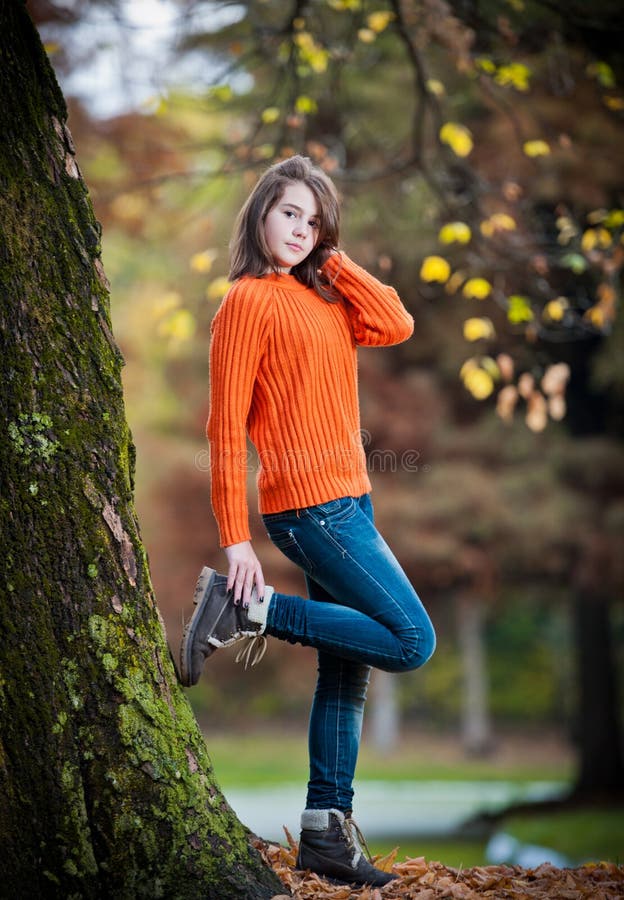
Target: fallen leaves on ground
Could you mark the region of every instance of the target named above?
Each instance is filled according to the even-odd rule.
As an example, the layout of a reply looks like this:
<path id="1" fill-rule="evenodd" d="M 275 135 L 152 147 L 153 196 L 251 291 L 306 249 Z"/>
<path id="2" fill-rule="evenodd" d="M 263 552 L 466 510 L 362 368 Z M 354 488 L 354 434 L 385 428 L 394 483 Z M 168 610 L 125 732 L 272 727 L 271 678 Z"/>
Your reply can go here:
<path id="1" fill-rule="evenodd" d="M 291 894 L 277 895 L 272 900 L 287 900 L 291 896 L 300 900 L 401 900 L 472 900 L 485 897 L 494 900 L 544 900 L 552 898 L 559 900 L 622 900 L 624 896 L 624 867 L 605 862 L 587 864 L 575 869 L 561 869 L 545 863 L 534 869 L 524 869 L 518 866 L 503 865 L 456 869 L 421 857 L 395 862 L 397 851 L 374 860 L 376 867 L 396 873 L 399 878 L 382 888 L 356 887 L 333 884 L 313 873 L 300 871 L 296 867 L 297 844 L 286 830 L 287 846 L 256 840 L 254 844 Z"/>

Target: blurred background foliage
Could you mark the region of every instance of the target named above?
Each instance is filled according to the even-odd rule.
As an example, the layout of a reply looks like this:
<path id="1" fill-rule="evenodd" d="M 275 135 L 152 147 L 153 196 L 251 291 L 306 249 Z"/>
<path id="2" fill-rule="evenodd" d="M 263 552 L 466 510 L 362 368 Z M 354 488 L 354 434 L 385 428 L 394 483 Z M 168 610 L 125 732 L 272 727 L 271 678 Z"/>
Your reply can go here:
<path id="1" fill-rule="evenodd" d="M 505 729 L 563 733 L 577 752 L 576 786 L 580 792 L 622 792 L 622 703 L 624 470 L 622 448 L 624 384 L 621 301 L 624 214 L 622 9 L 618 2 L 386 0 L 323 0 L 237 3 L 182 0 L 170 3 L 169 48 L 150 57 L 151 95 L 132 102 L 133 45 L 127 36 L 149 29 L 152 4 L 31 1 L 27 4 L 45 39 L 59 77 L 70 86 L 80 69 L 120 37 L 115 86 L 101 89 L 122 95 L 117 112 L 103 116 L 80 90 L 66 88 L 78 158 L 103 228 L 104 261 L 112 286 L 114 332 L 126 358 L 125 401 L 138 450 L 137 501 L 158 600 L 175 654 L 200 565 L 225 566 L 210 508 L 206 443 L 209 327 L 227 285 L 229 237 L 234 216 L 260 170 L 293 151 L 310 155 L 335 178 L 343 199 L 343 246 L 357 261 L 396 286 L 417 323 L 413 340 L 383 352 L 359 351 L 362 417 L 378 523 L 432 614 L 440 647 L 424 671 L 379 682 L 372 703 L 397 712 L 390 734 L 408 726 L 456 733 L 469 753 L 490 753 Z M 228 654 L 218 655 L 191 697 L 209 731 L 268 720 L 305 724 L 315 675 L 314 651 L 275 644 L 259 669 L 242 673 Z M 270 545 L 256 516 L 253 461 L 248 475 L 252 529 L 267 579 L 284 591 L 303 591 L 301 575 Z"/>

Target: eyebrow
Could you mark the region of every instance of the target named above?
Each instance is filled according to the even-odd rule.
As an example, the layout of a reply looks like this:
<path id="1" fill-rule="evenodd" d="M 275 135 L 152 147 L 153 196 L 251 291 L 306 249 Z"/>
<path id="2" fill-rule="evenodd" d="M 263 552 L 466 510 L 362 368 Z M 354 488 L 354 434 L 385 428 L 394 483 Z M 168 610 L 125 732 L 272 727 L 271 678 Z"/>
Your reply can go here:
<path id="1" fill-rule="evenodd" d="M 299 212 L 299 213 L 303 213 L 304 211 L 302 208 L 295 204 L 284 200 L 281 204 L 282 206 L 289 207 Z M 320 214 L 315 213 L 310 215 L 310 218 L 316 219 L 320 219 Z"/>

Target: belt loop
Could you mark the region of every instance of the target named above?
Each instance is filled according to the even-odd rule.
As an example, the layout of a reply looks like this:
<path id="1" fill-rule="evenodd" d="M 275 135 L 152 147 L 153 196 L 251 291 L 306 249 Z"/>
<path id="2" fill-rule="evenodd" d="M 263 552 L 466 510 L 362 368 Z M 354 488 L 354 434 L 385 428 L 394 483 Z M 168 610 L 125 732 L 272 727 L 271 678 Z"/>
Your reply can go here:
<path id="1" fill-rule="evenodd" d="M 296 514 L 297 518 L 300 518 L 300 510 L 298 507 L 296 510 Z"/>

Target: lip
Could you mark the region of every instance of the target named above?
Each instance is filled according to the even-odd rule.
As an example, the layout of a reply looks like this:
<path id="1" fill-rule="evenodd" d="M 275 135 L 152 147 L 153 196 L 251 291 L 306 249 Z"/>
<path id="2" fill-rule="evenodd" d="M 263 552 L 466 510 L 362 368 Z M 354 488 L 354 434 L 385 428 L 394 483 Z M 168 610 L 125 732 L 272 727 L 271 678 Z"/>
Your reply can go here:
<path id="1" fill-rule="evenodd" d="M 303 248 L 302 247 L 302 246 L 297 243 L 293 242 L 287 242 L 287 246 L 292 250 L 296 252 L 301 252 Z"/>

